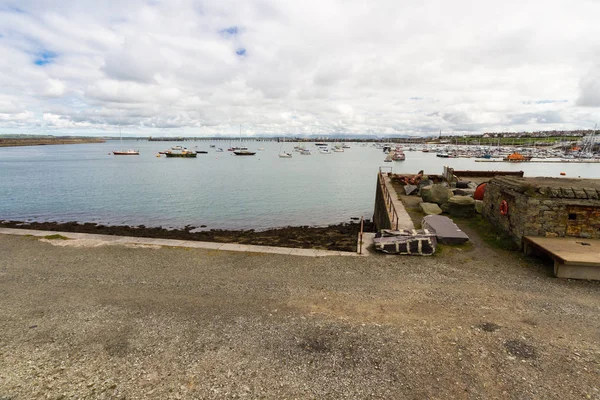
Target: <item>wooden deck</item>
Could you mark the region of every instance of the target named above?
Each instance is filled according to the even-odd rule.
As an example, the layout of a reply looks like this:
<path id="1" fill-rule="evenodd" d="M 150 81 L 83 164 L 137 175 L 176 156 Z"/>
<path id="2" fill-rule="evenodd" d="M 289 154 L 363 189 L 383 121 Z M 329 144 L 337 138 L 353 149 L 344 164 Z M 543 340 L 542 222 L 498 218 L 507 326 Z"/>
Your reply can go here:
<path id="1" fill-rule="evenodd" d="M 600 280 L 600 239 L 591 239 L 567 237 L 555 238 L 524 236 L 523 239 L 523 247 L 525 254 L 539 253 L 540 252 L 548 254 L 554 261 L 554 274 L 560 278 Z"/>

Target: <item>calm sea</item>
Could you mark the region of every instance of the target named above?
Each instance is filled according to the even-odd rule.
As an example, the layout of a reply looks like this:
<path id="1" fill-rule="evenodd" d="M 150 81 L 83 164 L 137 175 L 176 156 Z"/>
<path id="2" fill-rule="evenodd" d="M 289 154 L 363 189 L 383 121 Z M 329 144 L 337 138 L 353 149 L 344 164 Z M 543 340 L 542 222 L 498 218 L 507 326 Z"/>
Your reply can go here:
<path id="1" fill-rule="evenodd" d="M 314 152 L 309 157 L 294 153 L 291 159 L 278 158 L 281 149 L 292 151 L 293 143 L 259 142 L 245 142 L 250 149 L 265 148 L 252 157 L 238 157 L 226 151 L 230 141 L 161 142 L 127 141 L 123 147 L 140 149 L 141 156 L 112 156 L 111 151 L 123 148 L 117 140 L 99 144 L 93 144 L 0 148 L 0 219 L 35 221 L 68 221 L 91 222 L 115 225 L 136 225 L 177 227 L 206 225 L 207 229 L 262 229 L 274 227 L 307 225 L 319 226 L 349 221 L 353 217 L 372 217 L 377 170 L 382 166 L 393 168 L 394 172 L 416 173 L 420 170 L 441 175 L 444 164 L 459 169 L 488 170 L 524 170 L 527 176 L 557 176 L 564 171 L 568 177 L 600 178 L 600 164 L 479 163 L 471 159 L 444 159 L 436 157 L 435 153 L 406 152 L 406 161 L 385 163 L 382 151 L 373 147 L 352 143 L 344 153 L 320 154 L 312 143 L 306 145 Z M 180 144 L 191 149 L 208 150 L 209 154 L 199 154 L 196 159 L 169 159 L 156 157 L 157 152 Z M 218 153 L 209 144 L 224 148 L 226 152 Z"/>

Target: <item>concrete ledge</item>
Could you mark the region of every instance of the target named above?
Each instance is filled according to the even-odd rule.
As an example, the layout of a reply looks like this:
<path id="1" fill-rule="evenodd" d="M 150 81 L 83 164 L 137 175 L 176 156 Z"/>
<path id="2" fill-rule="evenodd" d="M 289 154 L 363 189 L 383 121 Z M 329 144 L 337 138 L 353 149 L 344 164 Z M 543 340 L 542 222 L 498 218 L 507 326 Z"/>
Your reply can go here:
<path id="1" fill-rule="evenodd" d="M 137 237 L 120 236 L 93 234 L 34 230 L 6 228 L 0 228 L 0 234 L 8 235 L 31 236 L 41 238 L 52 235 L 60 235 L 65 237 L 74 241 L 80 241 L 95 242 L 96 245 L 132 245 L 161 246 L 206 249 L 242 252 L 263 253 L 302 256 L 314 257 L 333 256 L 362 256 L 354 252 L 345 252 L 324 250 L 291 248 L 269 246 L 247 245 L 232 243 L 225 243 L 194 241 Z M 61 241 L 61 245 L 69 245 L 68 241 Z"/>

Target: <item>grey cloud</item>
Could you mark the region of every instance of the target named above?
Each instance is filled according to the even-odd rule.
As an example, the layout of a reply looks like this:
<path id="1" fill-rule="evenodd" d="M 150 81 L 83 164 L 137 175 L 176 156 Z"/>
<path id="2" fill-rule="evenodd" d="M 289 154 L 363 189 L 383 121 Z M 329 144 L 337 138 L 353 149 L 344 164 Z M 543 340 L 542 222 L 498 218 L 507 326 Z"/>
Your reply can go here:
<path id="1" fill-rule="evenodd" d="M 549 110 L 537 113 L 523 113 L 511 115 L 509 117 L 509 123 L 517 125 L 528 124 L 553 124 L 560 123 L 564 122 L 562 117 L 558 112 Z"/>
<path id="2" fill-rule="evenodd" d="M 580 84 L 580 92 L 579 97 L 577 100 L 577 105 L 581 106 L 590 107 L 600 107 L 600 66 L 593 69 L 585 76 L 581 79 Z"/>
<path id="3" fill-rule="evenodd" d="M 27 13 L 0 11 L 0 133 L 39 125 L 44 114 L 44 124 L 64 132 L 102 134 L 120 124 L 138 132 L 164 130 L 179 135 L 187 130 L 195 134 L 236 133 L 240 123 L 247 127 L 247 133 L 282 133 L 406 134 L 425 135 L 442 131 L 537 130 L 554 123 L 574 130 L 600 119 L 600 72 L 582 69 L 597 62 L 585 38 L 600 36 L 595 16 L 600 14 L 600 4 L 557 0 L 541 8 L 535 4 L 516 2 L 492 3 L 458 0 L 452 3 L 425 0 L 426 8 L 408 3 L 399 8 L 395 0 L 382 0 L 375 6 L 359 2 L 249 0 L 241 3 L 234 0 L 204 2 L 181 0 L 176 2 L 64 0 L 59 2 L 20 0 L 18 6 Z M 49 49 L 61 55 L 41 69 L 32 62 L 39 49 Z M 529 16 L 534 12 L 543 14 L 544 24 L 531 24 Z M 238 48 L 249 49 L 246 57 L 235 56 Z M 555 26 L 570 26 L 568 35 Z M 464 8 L 468 7 L 471 15 L 465 19 Z M 439 12 L 431 14 L 432 3 Z"/>

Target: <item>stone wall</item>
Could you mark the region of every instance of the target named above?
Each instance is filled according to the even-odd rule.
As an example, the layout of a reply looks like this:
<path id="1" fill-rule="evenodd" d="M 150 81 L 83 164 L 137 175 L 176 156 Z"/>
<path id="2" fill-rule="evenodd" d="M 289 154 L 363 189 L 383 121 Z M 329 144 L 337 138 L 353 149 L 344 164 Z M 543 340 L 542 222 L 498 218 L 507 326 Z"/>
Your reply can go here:
<path id="1" fill-rule="evenodd" d="M 391 229 L 391 223 L 387 207 L 385 195 L 382 188 L 382 180 L 381 182 L 382 175 L 378 173 L 377 178 L 377 182 L 373 220 L 378 231 L 384 229 Z"/>
<path id="2" fill-rule="evenodd" d="M 497 177 L 490 181 L 486 188 L 483 203 L 482 215 L 494 224 L 510 234 L 519 245 L 523 236 L 565 237 L 600 238 L 600 193 L 597 189 L 589 188 L 582 188 L 537 186 L 524 179 L 519 179 L 508 177 Z M 508 201 L 508 215 L 502 215 L 499 208 L 502 200 Z"/>

